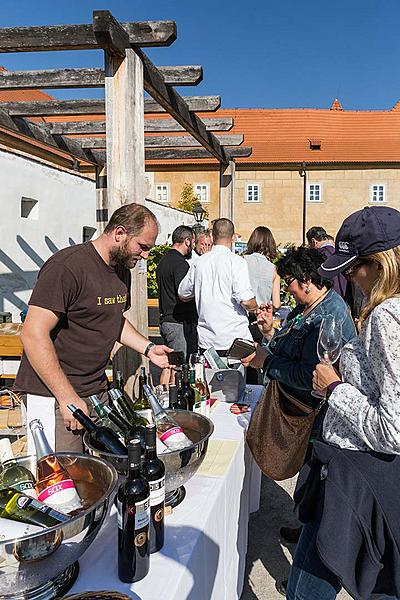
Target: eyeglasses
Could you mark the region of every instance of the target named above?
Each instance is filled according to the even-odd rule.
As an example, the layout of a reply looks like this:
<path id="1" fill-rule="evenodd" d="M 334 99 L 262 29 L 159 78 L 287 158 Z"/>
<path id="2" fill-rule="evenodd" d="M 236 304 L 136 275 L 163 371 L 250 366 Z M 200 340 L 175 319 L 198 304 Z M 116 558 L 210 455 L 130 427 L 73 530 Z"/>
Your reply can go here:
<path id="1" fill-rule="evenodd" d="M 287 276 L 289 277 L 284 277 L 283 280 L 286 286 L 289 287 L 291 284 L 296 278 L 293 276 Z"/>
<path id="2" fill-rule="evenodd" d="M 362 260 L 356 261 L 356 262 L 343 272 L 343 276 L 348 280 L 352 279 L 354 276 L 357 270 L 362 266 L 370 262 L 372 262 L 368 259 L 364 259 Z"/>

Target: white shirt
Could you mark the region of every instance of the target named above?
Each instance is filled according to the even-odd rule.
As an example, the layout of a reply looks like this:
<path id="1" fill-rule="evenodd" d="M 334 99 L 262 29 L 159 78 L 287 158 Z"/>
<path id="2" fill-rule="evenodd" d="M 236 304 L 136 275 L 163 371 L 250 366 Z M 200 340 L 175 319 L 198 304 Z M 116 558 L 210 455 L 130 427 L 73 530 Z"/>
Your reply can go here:
<path id="1" fill-rule="evenodd" d="M 228 247 L 218 244 L 213 246 L 212 250 L 201 256 L 190 268 L 187 274 L 180 284 L 178 290 L 179 297 L 184 300 L 195 298 L 198 315 L 198 335 L 200 348 L 206 349 L 213 347 L 218 350 L 225 350 L 229 349 L 234 339 L 239 337 L 251 340 L 247 312 L 239 303 L 254 298 L 254 294 L 251 288 L 247 264 L 243 258 L 231 252 Z"/>
<path id="2" fill-rule="evenodd" d="M 393 454 L 400 454 L 400 298 L 396 297 L 384 301 L 373 310 L 361 331 L 359 336 L 350 341 L 343 349 L 340 364 L 340 368 L 344 383 L 335 388 L 328 400 L 329 407 L 324 420 L 323 436 L 326 441 L 341 448 L 364 451 L 369 450 Z"/>

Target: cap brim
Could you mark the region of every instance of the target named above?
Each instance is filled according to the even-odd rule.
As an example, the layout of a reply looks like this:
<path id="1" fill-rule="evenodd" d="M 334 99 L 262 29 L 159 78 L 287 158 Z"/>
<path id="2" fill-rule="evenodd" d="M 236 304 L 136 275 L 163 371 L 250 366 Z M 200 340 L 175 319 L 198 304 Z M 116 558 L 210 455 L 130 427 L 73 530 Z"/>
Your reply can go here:
<path id="1" fill-rule="evenodd" d="M 353 262 L 357 259 L 357 255 L 347 255 L 333 254 L 319 267 L 318 271 L 321 276 L 325 279 L 331 279 L 338 275 L 343 271 L 350 267 Z"/>

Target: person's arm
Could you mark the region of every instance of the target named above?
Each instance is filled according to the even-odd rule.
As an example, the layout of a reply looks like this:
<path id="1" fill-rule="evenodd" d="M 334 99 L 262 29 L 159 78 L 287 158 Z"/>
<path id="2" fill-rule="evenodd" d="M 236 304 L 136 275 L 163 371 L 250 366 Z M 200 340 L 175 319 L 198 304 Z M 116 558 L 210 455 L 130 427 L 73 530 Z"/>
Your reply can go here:
<path id="1" fill-rule="evenodd" d="M 240 302 L 243 308 L 250 312 L 253 312 L 257 310 L 258 306 L 255 298 L 254 297 L 248 300 L 244 300 Z"/>
<path id="2" fill-rule="evenodd" d="M 232 267 L 232 297 L 246 310 L 251 312 L 256 311 L 258 307 L 253 290 L 252 291 L 250 280 L 248 267 L 247 263 L 243 257 L 234 256 Z"/>
<path id="3" fill-rule="evenodd" d="M 195 297 L 194 281 L 194 275 L 196 266 L 196 262 L 190 266 L 189 270 L 185 276 L 180 283 L 178 289 L 178 295 L 181 300 L 185 302 L 190 300 Z"/>
<path id="4" fill-rule="evenodd" d="M 144 354 L 147 348 L 151 342 L 136 329 L 129 321 L 125 319 L 119 340 L 120 343 L 142 354 Z M 154 344 L 147 353 L 149 360 L 158 366 L 163 369 L 169 367 L 168 358 L 168 353 L 173 351 L 173 350 L 164 345 L 156 345 Z"/>
<path id="5" fill-rule="evenodd" d="M 86 403 L 78 397 L 60 365 L 50 334 L 59 321 L 59 315 L 51 310 L 36 306 L 30 305 L 20 336 L 24 351 L 31 366 L 40 378 L 53 394 L 59 405 L 60 412 L 64 420 L 64 424 L 72 430 L 80 429 L 81 425 L 75 420 L 67 407 L 70 402 L 88 414 Z"/>
<path id="6" fill-rule="evenodd" d="M 368 352 L 368 360 L 373 378 L 379 387 L 379 398 L 378 402 L 369 398 L 354 386 L 345 382 L 335 387 L 328 400 L 329 407 L 344 419 L 348 425 L 368 447 L 377 452 L 400 454 L 400 363 L 399 356 L 400 334 L 400 321 L 397 315 L 391 313 L 390 309 L 381 305 L 375 309 L 369 317 L 370 321 L 366 326 L 371 329 L 366 338 L 370 340 L 370 346 Z"/>
<path id="7" fill-rule="evenodd" d="M 271 297 L 272 303 L 274 309 L 277 310 L 281 307 L 280 292 L 280 276 L 277 274 L 275 266 L 274 271 L 272 287 L 272 293 Z"/>

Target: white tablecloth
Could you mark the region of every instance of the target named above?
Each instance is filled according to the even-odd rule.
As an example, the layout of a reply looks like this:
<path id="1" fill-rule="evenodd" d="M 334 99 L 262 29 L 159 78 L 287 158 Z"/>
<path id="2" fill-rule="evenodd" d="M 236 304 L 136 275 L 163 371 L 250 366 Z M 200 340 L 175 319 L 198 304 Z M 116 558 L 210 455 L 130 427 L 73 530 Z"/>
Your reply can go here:
<path id="1" fill-rule="evenodd" d="M 220 446 L 226 457 L 223 465 L 203 469 L 186 484 L 186 498 L 166 519 L 166 541 L 162 550 L 151 556 L 150 572 L 142 581 L 131 585 L 120 582 L 117 576 L 117 534 L 116 511 L 114 507 L 95 541 L 80 560 L 80 575 L 70 594 L 93 590 L 109 590 L 124 593 L 137 600 L 233 600 L 241 597 L 246 557 L 249 513 L 259 509 L 261 473 L 252 458 L 244 438 L 248 417 L 231 415 L 229 404 L 219 403 L 210 414 L 216 428 L 211 439 L 215 449 Z M 254 389 L 252 405 L 258 398 L 262 386 L 250 386 Z"/>

